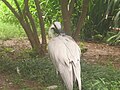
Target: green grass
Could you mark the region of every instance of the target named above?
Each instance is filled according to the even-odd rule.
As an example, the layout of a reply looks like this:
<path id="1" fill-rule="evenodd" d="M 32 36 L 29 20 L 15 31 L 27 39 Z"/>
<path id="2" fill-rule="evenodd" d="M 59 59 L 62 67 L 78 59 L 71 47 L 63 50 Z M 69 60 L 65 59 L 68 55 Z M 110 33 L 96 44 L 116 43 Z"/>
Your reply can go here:
<path id="1" fill-rule="evenodd" d="M 1 20 L 0 22 L 0 39 L 6 40 L 7 39 L 13 38 L 17 38 L 21 37 L 26 36 L 24 31 L 20 25 L 18 25 L 7 23 L 3 23 Z"/>
<path id="2" fill-rule="evenodd" d="M 22 60 L 15 61 L 9 60 L 0 60 L 0 73 L 6 73 L 13 76 L 12 77 L 15 79 L 12 79 L 14 84 L 17 84 L 22 86 L 20 87 L 24 88 L 21 90 L 33 90 L 35 89 L 30 89 L 24 85 L 23 84 L 21 85 L 21 79 L 24 80 L 24 79 L 28 80 L 32 80 L 36 82 L 41 84 L 42 86 L 42 90 L 46 90 L 45 87 L 52 85 L 57 85 L 59 86 L 57 90 L 64 90 L 62 89 L 66 87 L 64 87 L 61 80 L 59 76 L 57 76 L 53 65 L 49 59 L 50 58 L 47 57 L 43 58 L 30 58 Z M 117 70 L 112 67 L 108 66 L 109 67 L 96 65 L 87 64 L 87 63 L 83 61 L 81 62 L 82 72 L 82 90 L 120 90 L 120 70 Z M 17 69 L 18 68 L 20 72 L 20 75 L 18 74 Z M 15 77 L 16 75 L 16 79 Z M 75 90 L 77 90 L 76 88 Z"/>
<path id="3" fill-rule="evenodd" d="M 82 66 L 82 73 L 83 71 L 82 76 L 83 86 L 83 90 L 120 90 L 120 70 L 117 70 L 111 66 L 106 66 L 94 65 L 83 63 Z"/>

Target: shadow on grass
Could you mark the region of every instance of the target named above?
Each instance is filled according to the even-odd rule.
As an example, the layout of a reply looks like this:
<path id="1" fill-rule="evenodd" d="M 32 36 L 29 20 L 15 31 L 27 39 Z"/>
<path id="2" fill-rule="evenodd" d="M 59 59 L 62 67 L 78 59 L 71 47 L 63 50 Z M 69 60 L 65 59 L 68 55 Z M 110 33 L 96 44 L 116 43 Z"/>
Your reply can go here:
<path id="1" fill-rule="evenodd" d="M 58 85 L 58 89 L 56 90 L 63 90 L 63 88 L 65 88 L 62 81 L 61 80 L 59 75 L 57 75 L 53 65 L 51 61 L 48 57 L 44 57 L 46 58 L 32 58 L 21 60 L 16 61 L 8 60 L 0 60 L 0 71 L 1 73 L 12 74 L 13 78 L 17 75 L 18 79 L 17 81 L 13 80 L 13 82 L 19 82 L 19 79 L 33 80 L 34 81 L 41 84 L 44 87 L 45 87 L 53 85 Z M 120 90 L 120 70 L 117 70 L 112 67 L 108 66 L 109 67 L 105 67 L 97 65 L 88 64 L 84 61 L 82 59 L 81 63 L 82 71 L 82 90 Z M 76 90 L 77 90 L 76 86 L 75 89 Z M 44 90 L 46 89 L 42 89 Z"/>

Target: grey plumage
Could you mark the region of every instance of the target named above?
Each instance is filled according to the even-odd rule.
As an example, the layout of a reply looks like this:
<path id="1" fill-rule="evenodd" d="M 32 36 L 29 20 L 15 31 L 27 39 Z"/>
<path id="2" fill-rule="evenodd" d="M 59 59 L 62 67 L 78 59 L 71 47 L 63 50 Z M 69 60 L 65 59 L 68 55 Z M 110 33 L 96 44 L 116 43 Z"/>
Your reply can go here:
<path id="1" fill-rule="evenodd" d="M 81 75 L 80 59 L 81 51 L 79 47 L 76 43 L 72 38 L 72 37 L 69 36 L 62 33 L 54 35 L 52 35 L 51 34 L 54 32 L 54 29 L 50 35 L 52 36 L 51 37 L 51 39 L 48 44 L 48 52 L 53 63 L 55 67 L 57 72 L 59 72 L 66 86 L 67 90 L 73 90 L 73 82 L 77 80 L 78 84 L 79 90 L 81 90 L 81 80 L 80 73 Z M 59 32 L 60 29 L 61 31 L 61 24 L 58 22 L 53 23 L 55 24 Z M 55 28 L 53 24 L 50 28 L 49 33 L 51 32 L 51 28 Z"/>

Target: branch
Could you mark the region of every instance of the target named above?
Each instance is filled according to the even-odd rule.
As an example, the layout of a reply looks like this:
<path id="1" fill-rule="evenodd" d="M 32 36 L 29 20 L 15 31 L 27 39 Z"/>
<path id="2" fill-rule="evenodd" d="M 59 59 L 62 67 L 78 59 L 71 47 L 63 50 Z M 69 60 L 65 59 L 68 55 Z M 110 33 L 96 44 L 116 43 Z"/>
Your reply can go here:
<path id="1" fill-rule="evenodd" d="M 29 11 L 28 2 L 28 0 L 24 0 L 24 5 L 25 3 L 24 10 L 25 11 Z"/>
<path id="2" fill-rule="evenodd" d="M 32 34 L 33 36 L 33 32 L 32 31 L 28 20 L 26 11 L 28 11 L 27 7 L 28 1 L 29 0 L 24 0 L 24 6 L 23 13 L 24 19 L 28 29 Z"/>
<path id="3" fill-rule="evenodd" d="M 21 17 L 10 4 L 10 3 L 5 0 L 2 0 L 5 4 L 11 11 L 19 21 L 23 28 L 24 28 L 24 29 L 26 33 L 26 27 L 27 27 L 25 23 L 24 22 L 24 21 Z"/>
<path id="4" fill-rule="evenodd" d="M 9 4 L 10 3 L 5 0 L 2 0 L 5 4 L 12 12 L 16 17 L 17 18 L 24 29 L 27 35 L 28 33 L 29 35 L 28 29 L 29 29 L 23 19 L 21 19 L 21 18 L 17 12 L 16 13 L 15 9 Z"/>
<path id="5" fill-rule="evenodd" d="M 68 6 L 67 8 L 68 4 L 68 1 L 66 0 L 60 0 L 62 12 L 63 15 L 66 16 L 64 15 L 68 16 Z"/>
<path id="6" fill-rule="evenodd" d="M 37 42 L 34 33 L 32 32 L 30 25 L 26 16 L 25 17 L 23 16 L 23 19 L 21 15 L 22 15 L 22 12 L 17 1 L 16 0 L 14 0 L 16 5 L 19 11 L 19 13 L 16 12 L 15 9 L 9 4 L 9 2 L 6 1 L 6 0 L 2 0 L 5 4 L 12 12 L 15 16 L 18 19 L 21 25 L 25 31 L 27 35 L 33 49 L 35 49 L 38 53 L 42 53 L 40 52 L 41 51 L 41 48 L 40 48 L 41 46 L 40 46 L 40 43 L 38 43 L 39 42 L 39 39 L 37 38 Z M 28 0 L 26 0 L 27 2 Z M 19 14 L 21 14 L 19 15 Z M 24 20 L 24 19 L 26 19 Z M 26 20 L 26 22 L 25 21 Z M 24 14 L 23 14 L 24 15 Z M 27 23 L 26 23 L 27 22 Z M 36 46 L 37 45 L 37 46 Z"/>
<path id="7" fill-rule="evenodd" d="M 25 4 L 25 8 L 24 8 L 27 16 L 30 21 L 33 31 L 33 33 L 36 35 L 34 36 L 39 36 L 37 35 L 37 31 L 34 20 L 29 10 L 28 1 L 29 0 L 24 0 Z"/>
<path id="8" fill-rule="evenodd" d="M 80 16 L 78 21 L 76 30 L 74 34 L 73 33 L 73 37 L 76 41 L 77 40 L 80 33 L 80 29 L 81 30 L 84 23 L 87 12 L 87 11 L 89 4 L 89 0 L 83 0 L 82 12 Z"/>
<path id="9" fill-rule="evenodd" d="M 45 30 L 44 23 L 42 15 L 42 12 L 40 11 L 42 11 L 39 4 L 39 0 L 34 0 L 35 2 L 36 7 L 38 15 L 39 23 L 41 30 L 42 41 L 43 42 L 41 43 L 46 45 L 46 39 Z"/>
<path id="10" fill-rule="evenodd" d="M 75 0 L 71 0 L 69 7 L 69 14 L 71 17 L 74 7 Z"/>
<path id="11" fill-rule="evenodd" d="M 68 0 L 60 0 L 61 8 L 62 15 L 64 28 L 63 30 L 64 30 L 66 34 L 71 35 L 71 21 L 70 18 L 71 20 L 70 15 L 68 9 L 67 5 L 68 7 Z"/>
<path id="12" fill-rule="evenodd" d="M 23 17 L 22 12 L 17 1 L 18 0 L 14 0 L 15 3 L 19 12 L 21 17 Z"/>

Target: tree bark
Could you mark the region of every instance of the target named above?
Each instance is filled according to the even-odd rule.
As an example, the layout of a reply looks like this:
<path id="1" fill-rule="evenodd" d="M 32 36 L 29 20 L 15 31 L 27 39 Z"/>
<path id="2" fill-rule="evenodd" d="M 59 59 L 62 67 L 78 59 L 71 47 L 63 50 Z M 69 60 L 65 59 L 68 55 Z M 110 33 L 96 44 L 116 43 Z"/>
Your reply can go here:
<path id="1" fill-rule="evenodd" d="M 42 11 L 40 7 L 39 2 L 38 0 L 34 0 L 35 2 L 36 7 L 38 15 L 39 23 L 39 25 L 41 29 L 42 43 L 42 47 L 43 51 L 46 51 L 46 48 L 47 44 L 46 39 L 45 28 L 43 19 L 42 14 L 43 16 Z"/>
<path id="2" fill-rule="evenodd" d="M 30 0 L 24 0 L 25 6 L 24 10 L 25 8 L 25 13 L 27 16 L 29 20 L 31 25 L 31 29 L 33 33 L 33 36 L 35 44 L 35 50 L 36 52 L 36 48 L 37 50 L 40 55 L 42 51 L 43 54 L 42 48 L 40 44 L 39 38 L 37 32 L 37 31 L 34 20 L 29 10 L 28 1 Z"/>
<path id="3" fill-rule="evenodd" d="M 61 6 L 62 15 L 63 21 L 63 27 L 64 25 L 63 29 L 67 35 L 71 35 L 71 25 L 70 14 L 68 10 L 68 6 L 67 8 L 68 4 L 68 0 L 60 0 Z"/>
<path id="4" fill-rule="evenodd" d="M 60 0 L 61 8 L 62 15 L 63 21 L 63 27 L 64 25 L 63 30 L 64 30 L 66 34 L 71 36 L 72 35 L 71 28 L 71 18 L 74 7 L 75 0 L 71 0 L 69 4 L 69 0 Z"/>
<path id="5" fill-rule="evenodd" d="M 72 13 L 74 9 L 75 0 L 71 0 L 69 7 L 69 13 L 71 17 L 72 15 Z"/>
<path id="6" fill-rule="evenodd" d="M 84 23 L 87 12 L 87 11 L 89 4 L 89 0 L 83 0 L 82 13 L 79 18 L 77 25 L 77 27 L 73 35 L 73 38 L 77 41 L 79 41 L 79 37 L 80 31 L 81 30 Z"/>

